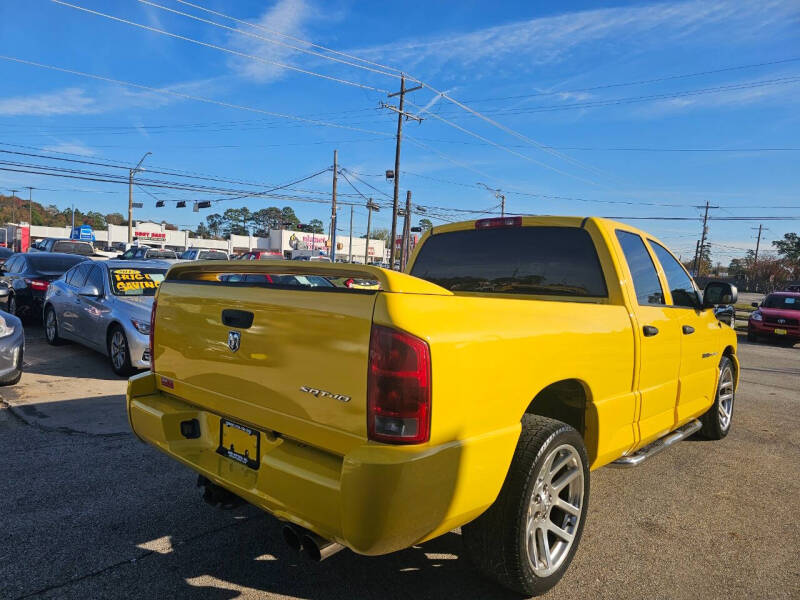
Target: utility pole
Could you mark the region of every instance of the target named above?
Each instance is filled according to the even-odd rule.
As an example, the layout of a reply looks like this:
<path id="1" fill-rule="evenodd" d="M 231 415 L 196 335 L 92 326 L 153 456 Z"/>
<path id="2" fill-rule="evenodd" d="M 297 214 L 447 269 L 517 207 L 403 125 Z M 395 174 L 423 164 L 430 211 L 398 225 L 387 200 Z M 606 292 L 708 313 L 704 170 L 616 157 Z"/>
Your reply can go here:
<path id="1" fill-rule="evenodd" d="M 401 249 L 401 261 L 400 270 L 404 272 L 408 259 L 408 254 L 410 231 L 411 205 L 411 201 L 412 191 L 407 190 L 406 202 L 404 212 L 404 218 Z"/>
<path id="2" fill-rule="evenodd" d="M 501 213 L 501 217 L 504 217 L 505 211 L 505 202 L 506 198 L 501 189 L 497 188 L 497 189 L 489 187 L 487 184 L 481 182 L 477 182 L 477 184 L 494 193 L 496 199 L 500 200 Z"/>
<path id="3" fill-rule="evenodd" d="M 696 272 L 698 276 L 701 274 L 703 253 L 705 248 L 708 230 L 707 226 L 708 216 L 708 212 L 710 208 L 720 208 L 717 206 L 710 206 L 709 202 L 706 200 L 703 222 L 703 226 L 699 248 L 698 257 L 696 262 L 697 266 Z"/>
<path id="4" fill-rule="evenodd" d="M 128 242 L 130 245 L 133 241 L 133 182 L 134 174 L 141 170 L 141 166 L 143 162 L 148 156 L 152 154 L 151 152 L 147 152 L 141 159 L 135 168 L 129 170 L 129 191 L 128 214 Z M 73 222 L 74 220 L 74 214 L 73 216 Z"/>
<path id="5" fill-rule="evenodd" d="M 758 231 L 757 243 L 755 251 L 754 260 L 754 264 L 756 264 L 758 260 L 758 257 L 760 245 L 760 240 L 762 235 L 762 231 L 768 230 L 768 228 L 763 228 L 762 224 L 759 224 Z M 750 228 L 754 230 L 756 228 Z"/>
<path id="6" fill-rule="evenodd" d="M 390 97 L 399 96 L 399 106 L 397 107 L 383 103 L 380 106 L 396 112 L 398 115 L 396 141 L 393 200 L 393 208 L 391 232 L 390 261 L 390 269 L 394 268 L 397 216 L 398 210 L 400 159 L 403 120 L 410 118 L 420 123 L 422 122 L 422 118 L 404 111 L 404 94 L 421 89 L 421 85 L 407 89 L 405 86 L 405 76 L 401 74 L 401 84 L 400 91 L 387 95 Z"/>
<path id="7" fill-rule="evenodd" d="M 33 226 L 32 225 L 32 190 L 35 189 L 31 186 L 27 186 L 27 189 L 29 189 L 29 227 Z M 30 228 L 29 231 L 30 233 Z"/>
<path id="8" fill-rule="evenodd" d="M 350 229 L 349 234 L 348 257 L 348 262 L 352 264 L 352 248 L 353 226 L 353 216 L 354 208 L 352 204 L 350 206 Z"/>
<path id="9" fill-rule="evenodd" d="M 365 265 L 368 264 L 370 233 L 371 225 L 371 215 L 373 210 L 379 211 L 378 205 L 373 202 L 372 198 L 370 198 L 365 206 L 368 210 L 368 219 L 366 235 L 365 253 L 364 262 Z"/>
<path id="10" fill-rule="evenodd" d="M 337 162 L 338 156 L 338 150 L 334 150 L 333 169 L 332 192 L 332 209 L 330 233 L 329 239 L 331 244 L 330 253 L 331 262 L 335 262 L 336 246 L 337 206 L 337 172 L 338 166 Z"/>
<path id="11" fill-rule="evenodd" d="M 698 258 L 699 252 L 700 242 L 698 239 L 696 243 L 696 248 L 693 261 L 693 276 L 696 277 L 697 275 L 697 268 Z"/>
<path id="12" fill-rule="evenodd" d="M 12 218 L 12 222 L 15 222 L 15 200 L 16 194 L 18 190 L 12 188 L 11 193 L 11 198 Z"/>

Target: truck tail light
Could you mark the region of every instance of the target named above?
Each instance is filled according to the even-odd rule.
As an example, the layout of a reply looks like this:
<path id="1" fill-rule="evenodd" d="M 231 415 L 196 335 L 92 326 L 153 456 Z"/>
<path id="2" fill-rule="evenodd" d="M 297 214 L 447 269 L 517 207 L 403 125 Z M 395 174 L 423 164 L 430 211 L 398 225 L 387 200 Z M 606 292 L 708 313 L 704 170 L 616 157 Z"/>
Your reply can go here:
<path id="1" fill-rule="evenodd" d="M 431 404 L 431 366 L 429 345 L 423 340 L 404 332 L 373 324 L 370 336 L 367 400 L 368 436 L 370 440 L 395 444 L 417 444 L 427 442 L 430 438 Z"/>
<path id="2" fill-rule="evenodd" d="M 522 216 L 517 216 L 513 217 L 506 217 L 482 219 L 475 221 L 475 229 L 490 229 L 497 228 L 518 227 L 522 226 Z"/>
<path id="3" fill-rule="evenodd" d="M 151 372 L 156 373 L 155 366 L 154 341 L 154 335 L 157 304 L 157 299 L 154 299 L 151 310 L 149 334 L 149 346 L 150 368 Z"/>
<path id="4" fill-rule="evenodd" d="M 31 279 L 25 279 L 26 284 L 33 290 L 42 291 L 46 291 L 51 283 L 45 280 Z"/>

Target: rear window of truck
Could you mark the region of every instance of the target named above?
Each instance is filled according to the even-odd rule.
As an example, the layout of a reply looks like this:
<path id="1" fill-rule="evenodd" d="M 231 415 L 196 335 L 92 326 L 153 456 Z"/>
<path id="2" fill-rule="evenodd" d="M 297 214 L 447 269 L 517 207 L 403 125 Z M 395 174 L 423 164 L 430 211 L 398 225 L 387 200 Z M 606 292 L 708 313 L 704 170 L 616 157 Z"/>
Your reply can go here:
<path id="1" fill-rule="evenodd" d="M 546 227 L 542 226 L 456 231 L 432 235 L 422 246 L 411 270 L 412 275 L 430 281 L 451 291 L 592 297 L 607 297 L 608 292 L 595 246 L 587 230 L 573 227 Z"/>

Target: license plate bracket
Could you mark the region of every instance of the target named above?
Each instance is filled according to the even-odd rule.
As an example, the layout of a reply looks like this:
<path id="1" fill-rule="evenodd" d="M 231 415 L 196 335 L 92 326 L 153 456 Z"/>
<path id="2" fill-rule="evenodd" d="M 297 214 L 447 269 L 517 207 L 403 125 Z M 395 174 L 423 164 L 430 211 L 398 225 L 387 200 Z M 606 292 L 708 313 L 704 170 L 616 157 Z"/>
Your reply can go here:
<path id="1" fill-rule="evenodd" d="M 256 430 L 226 419 L 220 419 L 220 441 L 217 453 L 253 469 L 257 470 L 260 462 L 260 433 Z"/>

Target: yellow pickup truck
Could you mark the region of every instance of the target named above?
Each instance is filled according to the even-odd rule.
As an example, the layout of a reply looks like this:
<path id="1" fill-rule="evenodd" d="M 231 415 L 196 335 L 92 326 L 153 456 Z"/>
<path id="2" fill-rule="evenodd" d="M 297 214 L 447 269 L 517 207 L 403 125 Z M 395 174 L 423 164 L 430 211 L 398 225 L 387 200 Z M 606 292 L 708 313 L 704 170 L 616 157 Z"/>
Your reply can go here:
<path id="1" fill-rule="evenodd" d="M 207 501 L 228 506 L 241 498 L 283 520 L 285 541 L 317 561 L 344 547 L 365 555 L 388 554 L 461 527 L 465 552 L 484 575 L 517 592 L 535 595 L 556 584 L 577 550 L 588 508 L 590 471 L 608 464 L 632 466 L 693 432 L 717 440 L 729 433 L 739 369 L 735 331 L 715 318 L 713 306 L 736 302 L 736 288 L 712 281 L 701 295 L 689 274 L 660 241 L 630 226 L 596 217 L 504 217 L 436 226 L 421 239 L 405 274 L 369 266 L 271 261 L 189 262 L 171 266 L 153 305 L 151 332 L 152 371 L 130 378 L 127 399 L 128 418 L 136 435 L 197 472 Z M 342 278 L 375 281 L 374 290 L 327 285 L 329 279 Z"/>

